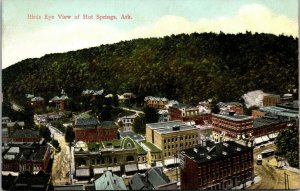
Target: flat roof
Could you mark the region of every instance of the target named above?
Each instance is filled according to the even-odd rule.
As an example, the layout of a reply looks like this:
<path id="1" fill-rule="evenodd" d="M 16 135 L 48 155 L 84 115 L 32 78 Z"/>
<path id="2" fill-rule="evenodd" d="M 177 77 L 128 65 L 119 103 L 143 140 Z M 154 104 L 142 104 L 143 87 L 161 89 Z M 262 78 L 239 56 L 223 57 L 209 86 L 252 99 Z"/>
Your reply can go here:
<path id="1" fill-rule="evenodd" d="M 167 121 L 169 122 L 165 122 L 157 123 L 147 124 L 149 128 L 161 134 L 165 134 L 175 132 L 184 131 L 196 129 L 198 128 L 194 125 L 188 125 L 185 123 L 181 121 Z M 177 127 L 179 129 L 174 130 L 173 127 Z"/>
<path id="2" fill-rule="evenodd" d="M 213 114 L 211 115 L 216 116 L 222 118 L 231 120 L 236 121 L 241 121 L 250 119 L 254 119 L 253 118 L 252 116 L 241 115 L 237 115 L 221 114 Z"/>
<path id="3" fill-rule="evenodd" d="M 262 118 L 257 118 L 253 120 L 253 127 L 256 128 L 267 125 L 276 124 L 283 122 L 284 122 L 284 121 L 277 118 L 269 117 L 260 117 Z"/>
<path id="4" fill-rule="evenodd" d="M 247 151 L 253 150 L 253 148 L 244 146 L 237 143 L 233 141 L 228 141 L 219 143 L 215 143 L 210 141 L 206 141 L 206 146 L 199 146 L 194 148 L 190 148 L 182 151 L 180 152 L 183 156 L 184 155 L 198 163 L 203 163 L 209 161 L 217 160 L 221 160 L 230 156 L 238 154 L 242 152 Z"/>

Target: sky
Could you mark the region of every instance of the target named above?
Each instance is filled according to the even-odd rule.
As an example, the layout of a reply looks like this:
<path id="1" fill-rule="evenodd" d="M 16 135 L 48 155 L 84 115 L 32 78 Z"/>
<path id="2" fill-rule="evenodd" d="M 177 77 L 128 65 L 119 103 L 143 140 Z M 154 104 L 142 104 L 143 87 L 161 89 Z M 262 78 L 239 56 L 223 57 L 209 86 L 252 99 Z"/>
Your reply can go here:
<path id="1" fill-rule="evenodd" d="M 298 37 L 298 0 L 292 0 L 181 0 L 72 0 L 3 0 L 2 5 L 3 18 L 2 27 L 2 69 L 27 58 L 34 58 L 41 57 L 46 54 L 53 53 L 64 52 L 97 46 L 104 44 L 111 44 L 121 41 L 139 38 L 158 37 L 175 34 L 185 33 L 189 34 L 195 32 L 206 32 L 243 33 L 247 31 L 262 33 L 283 34 Z M 97 19 L 97 16 L 114 16 L 118 19 Z M 69 19 L 59 19 L 58 15 L 62 14 L 72 17 Z M 29 19 L 28 15 L 41 16 L 41 19 Z M 132 19 L 121 19 L 122 15 L 129 15 Z M 83 15 L 93 16 L 93 19 L 83 19 Z M 45 19 L 45 15 L 54 16 L 51 20 Z"/>

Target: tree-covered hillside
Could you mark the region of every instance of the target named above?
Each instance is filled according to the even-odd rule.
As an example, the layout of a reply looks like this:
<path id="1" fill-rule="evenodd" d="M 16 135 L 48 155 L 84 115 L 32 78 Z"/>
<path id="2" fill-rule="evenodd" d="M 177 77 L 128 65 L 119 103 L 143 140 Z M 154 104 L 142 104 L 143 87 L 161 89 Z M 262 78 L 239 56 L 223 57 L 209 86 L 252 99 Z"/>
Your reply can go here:
<path id="1" fill-rule="evenodd" d="M 269 92 L 284 93 L 288 87 L 298 87 L 298 39 L 281 35 L 277 36 L 270 34 L 252 34 L 248 32 L 245 34 L 201 33 L 174 35 L 161 38 L 138 39 L 107 45 L 63 53 L 49 54 L 37 59 L 27 59 L 20 62 L 3 70 L 3 87 L 4 99 L 24 99 L 26 93 L 42 96 L 48 99 L 60 92 L 62 87 L 69 97 L 79 96 L 83 89 L 105 89 L 110 93 L 133 92 L 141 99 L 147 95 L 161 96 L 187 103 L 193 103 L 205 99 L 213 97 L 223 101 L 236 100 L 246 91 L 260 89 Z"/>

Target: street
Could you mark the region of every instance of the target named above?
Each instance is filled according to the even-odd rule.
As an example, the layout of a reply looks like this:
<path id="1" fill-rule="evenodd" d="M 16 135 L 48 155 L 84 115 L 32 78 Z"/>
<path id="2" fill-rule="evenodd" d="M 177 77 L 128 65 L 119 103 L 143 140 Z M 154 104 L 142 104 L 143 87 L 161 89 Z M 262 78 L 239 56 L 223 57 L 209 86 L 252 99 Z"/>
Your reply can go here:
<path id="1" fill-rule="evenodd" d="M 48 123 L 47 128 L 48 126 L 51 133 L 51 136 L 59 142 L 61 148 L 60 152 L 55 154 L 54 159 L 52 170 L 52 174 L 53 182 L 54 185 L 64 185 L 68 183 L 69 181 L 69 173 L 70 165 L 69 161 L 70 153 L 68 143 L 65 142 L 64 134 L 49 124 Z M 72 175 L 74 172 L 74 160 L 72 156 L 72 163 L 71 161 L 72 171 Z M 73 151 L 73 146 L 72 149 Z"/>
<path id="2" fill-rule="evenodd" d="M 270 149 L 276 150 L 276 147 L 274 143 L 272 143 L 258 148 L 254 150 L 254 174 L 260 176 L 261 179 L 262 180 L 250 186 L 249 189 L 285 189 L 285 182 L 284 173 L 286 173 L 290 176 L 288 177 L 289 183 L 289 188 L 292 189 L 296 189 L 300 187 L 299 181 L 300 177 L 299 173 L 293 172 L 285 169 L 281 169 L 277 168 L 277 162 L 274 155 L 263 159 L 262 165 L 257 165 L 256 163 L 256 159 L 257 155 L 261 153 L 263 150 Z"/>

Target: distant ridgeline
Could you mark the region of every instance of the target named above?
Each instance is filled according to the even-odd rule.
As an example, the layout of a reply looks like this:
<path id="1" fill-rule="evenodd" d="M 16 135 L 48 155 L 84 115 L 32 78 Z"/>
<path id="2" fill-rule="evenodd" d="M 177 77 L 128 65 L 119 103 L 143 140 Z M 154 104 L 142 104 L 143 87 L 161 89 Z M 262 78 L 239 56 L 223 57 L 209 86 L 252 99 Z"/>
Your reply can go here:
<path id="1" fill-rule="evenodd" d="M 288 87 L 298 87 L 298 40 L 290 36 L 251 33 L 241 34 L 221 34 L 210 33 L 173 35 L 162 38 L 155 38 L 139 39 L 107 45 L 63 53 L 49 54 L 37 59 L 27 59 L 17 63 L 3 70 L 3 87 L 4 99 L 24 99 L 25 94 L 29 93 L 49 99 L 60 92 L 62 87 L 70 98 L 78 97 L 84 89 L 106 89 L 109 93 L 132 92 L 142 101 L 144 96 L 151 95 L 161 96 L 187 103 L 194 103 L 212 97 L 224 101 L 236 100 L 247 91 L 259 89 L 269 92 L 285 93 Z"/>

